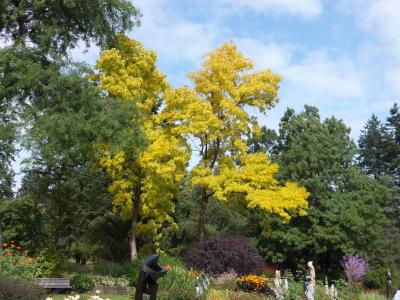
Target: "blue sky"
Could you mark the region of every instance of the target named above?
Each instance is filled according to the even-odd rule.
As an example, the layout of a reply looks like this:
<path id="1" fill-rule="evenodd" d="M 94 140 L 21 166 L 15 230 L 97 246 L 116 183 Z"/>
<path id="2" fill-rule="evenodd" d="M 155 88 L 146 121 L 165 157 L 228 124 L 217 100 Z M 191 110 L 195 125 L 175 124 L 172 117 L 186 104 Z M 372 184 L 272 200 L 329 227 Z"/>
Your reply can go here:
<path id="1" fill-rule="evenodd" d="M 261 116 L 260 123 L 276 129 L 280 119 L 287 106 L 300 111 L 305 103 L 319 107 L 322 117 L 337 116 L 353 129 L 351 135 L 356 140 L 367 119 L 374 113 L 384 120 L 392 103 L 399 100 L 400 88 L 400 19 L 397 15 L 400 10 L 400 0 L 246 0 L 137 0 L 132 2 L 143 12 L 142 27 L 134 28 L 128 35 L 142 42 L 147 48 L 157 51 L 159 60 L 158 65 L 174 86 L 191 83 L 186 78 L 187 73 L 199 67 L 205 54 L 227 41 L 233 40 L 244 54 L 253 60 L 257 69 L 269 68 L 283 76 L 280 92 L 280 101 L 276 108 L 269 112 L 267 118 Z M 98 56 L 98 51 L 92 49 L 84 57 L 91 64 Z M 79 48 L 73 52 L 73 56 L 82 59 Z"/>
<path id="2" fill-rule="evenodd" d="M 288 106 L 300 111 L 305 103 L 319 107 L 322 118 L 333 116 L 342 119 L 352 130 L 351 135 L 356 141 L 367 119 L 374 113 L 381 119 L 386 118 L 389 109 L 395 101 L 400 102 L 400 13 L 400 0 L 182 0 L 134 0 L 133 2 L 143 13 L 142 26 L 131 31 L 128 35 L 142 42 L 147 48 L 157 51 L 159 68 L 167 75 L 169 81 L 175 86 L 190 84 L 186 77 L 187 73 L 196 70 L 201 64 L 205 54 L 227 41 L 233 40 L 244 54 L 253 60 L 257 69 L 270 69 L 283 76 L 280 92 L 280 103 L 265 116 L 259 118 L 261 124 L 277 129 L 280 119 Z M 99 56 L 99 50 L 93 47 L 83 54 L 83 48 L 76 48 L 71 53 L 74 59 L 93 64 Z M 14 163 L 14 168 L 19 172 L 21 158 Z M 20 180 L 18 175 L 17 186 Z"/>

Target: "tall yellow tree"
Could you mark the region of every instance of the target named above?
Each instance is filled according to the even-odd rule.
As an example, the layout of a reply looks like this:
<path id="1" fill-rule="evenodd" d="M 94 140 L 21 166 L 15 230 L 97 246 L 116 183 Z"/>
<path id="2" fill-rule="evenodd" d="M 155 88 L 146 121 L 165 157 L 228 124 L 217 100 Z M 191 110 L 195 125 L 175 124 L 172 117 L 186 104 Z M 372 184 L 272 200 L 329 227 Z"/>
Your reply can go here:
<path id="1" fill-rule="evenodd" d="M 199 239 L 204 237 L 205 214 L 207 205 L 211 198 L 224 202 L 229 201 L 242 203 L 248 208 L 258 207 L 267 213 L 275 213 L 288 220 L 292 213 L 306 214 L 308 194 L 305 189 L 289 182 L 281 186 L 274 177 L 278 170 L 278 166 L 270 162 L 266 154 L 249 154 L 245 135 L 251 130 L 257 135 L 260 130 L 257 119 L 248 112 L 258 109 L 263 114 L 278 102 L 277 96 L 281 77 L 268 70 L 254 72 L 252 62 L 241 54 L 233 43 L 226 43 L 214 51 L 208 54 L 201 69 L 188 75 L 193 82 L 194 88 L 184 87 L 176 89 L 169 89 L 165 95 L 165 108 L 159 115 L 160 120 L 168 124 L 172 134 L 182 135 L 198 147 L 200 159 L 197 165 L 191 171 L 191 182 L 200 192 L 200 208 L 198 234 Z"/>
<path id="2" fill-rule="evenodd" d="M 133 102 L 139 111 L 139 120 L 131 120 L 140 126 L 148 143 L 139 150 L 122 149 L 114 154 L 111 144 L 99 145 L 101 153 L 100 164 L 106 171 L 112 181 L 108 190 L 114 194 L 113 205 L 114 211 L 127 220 L 131 220 L 130 242 L 131 261 L 137 258 L 136 238 L 143 234 L 149 234 L 153 237 L 155 245 L 158 246 L 160 235 L 159 229 L 166 222 L 174 223 L 170 215 L 174 210 L 172 199 L 178 189 L 178 184 L 185 176 L 187 163 L 190 156 L 190 149 L 184 139 L 178 134 L 172 132 L 160 122 L 157 111 L 160 106 L 161 95 L 169 88 L 164 76 L 156 67 L 156 53 L 147 50 L 138 42 L 121 35 L 118 39 L 117 47 L 103 52 L 96 64 L 97 72 L 91 75 L 91 79 L 98 82 L 100 88 L 110 96 Z"/>

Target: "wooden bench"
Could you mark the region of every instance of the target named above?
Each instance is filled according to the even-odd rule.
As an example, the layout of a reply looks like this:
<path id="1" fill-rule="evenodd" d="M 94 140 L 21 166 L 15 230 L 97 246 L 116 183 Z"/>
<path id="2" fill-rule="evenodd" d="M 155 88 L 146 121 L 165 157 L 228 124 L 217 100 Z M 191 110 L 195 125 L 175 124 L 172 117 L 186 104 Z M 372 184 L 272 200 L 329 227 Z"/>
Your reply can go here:
<path id="1" fill-rule="evenodd" d="M 36 281 L 37 284 L 42 287 L 46 289 L 51 289 L 60 290 L 69 289 L 71 288 L 70 283 L 70 279 L 68 278 L 38 278 Z"/>

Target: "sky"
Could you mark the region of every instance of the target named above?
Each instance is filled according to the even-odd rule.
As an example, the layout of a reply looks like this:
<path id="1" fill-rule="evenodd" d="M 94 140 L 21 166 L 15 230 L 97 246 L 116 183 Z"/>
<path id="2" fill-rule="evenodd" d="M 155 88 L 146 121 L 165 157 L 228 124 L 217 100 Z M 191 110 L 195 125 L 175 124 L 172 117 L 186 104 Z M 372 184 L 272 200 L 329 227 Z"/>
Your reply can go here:
<path id="1" fill-rule="evenodd" d="M 139 8 L 143 14 L 141 26 L 128 33 L 129 37 L 136 39 L 142 42 L 146 48 L 154 50 L 158 53 L 158 66 L 166 75 L 171 84 L 176 87 L 190 83 L 186 76 L 187 72 L 195 71 L 200 67 L 205 55 L 225 42 L 233 41 L 244 54 L 253 60 L 256 69 L 270 69 L 283 77 L 279 95 L 279 104 L 265 116 L 259 116 L 260 123 L 274 129 L 278 129 L 279 121 L 288 106 L 300 112 L 305 104 L 318 106 L 322 118 L 333 116 L 343 120 L 352 129 L 351 135 L 356 141 L 369 116 L 374 113 L 384 120 L 394 102 L 399 102 L 400 88 L 400 19 L 397 14 L 400 10 L 400 0 L 231 0 L 134 0 L 133 4 Z M 77 49 L 71 54 L 76 58 L 93 64 L 100 54 L 97 49 L 90 49 L 84 56 L 81 49 Z"/>
<path id="2" fill-rule="evenodd" d="M 270 69 L 283 77 L 279 94 L 280 102 L 265 116 L 259 116 L 259 123 L 273 129 L 278 129 L 280 119 L 287 107 L 294 108 L 297 112 L 301 111 L 305 104 L 318 106 L 322 118 L 334 116 L 344 121 L 351 129 L 351 137 L 356 140 L 368 119 L 374 113 L 383 121 L 394 102 L 400 102 L 400 16 L 400 0 L 133 0 L 133 4 L 139 8 L 143 15 L 140 27 L 136 27 L 127 35 L 142 42 L 145 47 L 158 52 L 158 67 L 166 74 L 169 81 L 175 87 L 190 83 L 185 74 L 199 69 L 206 54 L 226 42 L 233 41 L 245 55 L 253 60 L 256 69 Z M 88 49 L 81 47 L 73 50 L 71 54 L 74 60 L 94 64 L 99 55 L 99 50 L 95 47 Z M 14 163 L 14 168 L 19 172 L 21 158 Z M 20 176 L 16 176 L 17 186 L 19 186 Z"/>

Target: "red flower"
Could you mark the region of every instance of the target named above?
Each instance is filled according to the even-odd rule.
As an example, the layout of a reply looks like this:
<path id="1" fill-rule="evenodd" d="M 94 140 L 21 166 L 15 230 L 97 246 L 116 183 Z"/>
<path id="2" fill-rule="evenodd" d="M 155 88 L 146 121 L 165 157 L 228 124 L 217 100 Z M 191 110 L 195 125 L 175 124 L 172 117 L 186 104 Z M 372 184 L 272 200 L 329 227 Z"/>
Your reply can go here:
<path id="1" fill-rule="evenodd" d="M 10 243 L 13 244 L 14 244 L 14 240 L 11 240 Z"/>

